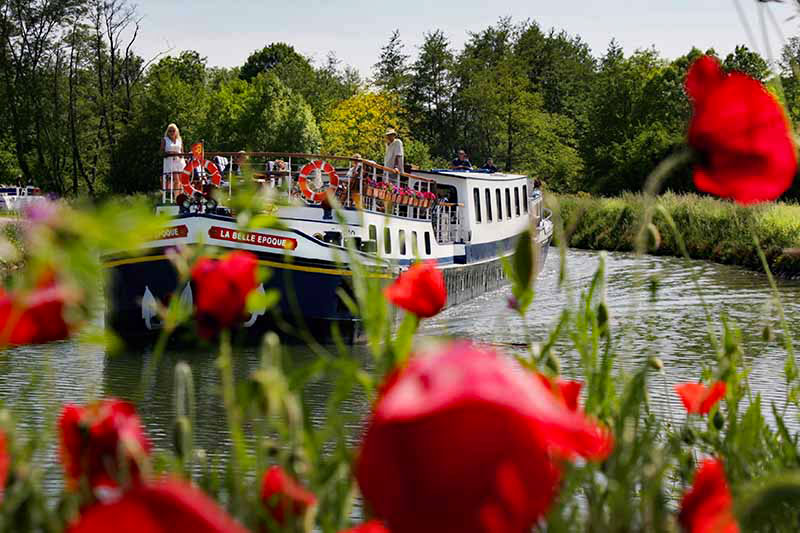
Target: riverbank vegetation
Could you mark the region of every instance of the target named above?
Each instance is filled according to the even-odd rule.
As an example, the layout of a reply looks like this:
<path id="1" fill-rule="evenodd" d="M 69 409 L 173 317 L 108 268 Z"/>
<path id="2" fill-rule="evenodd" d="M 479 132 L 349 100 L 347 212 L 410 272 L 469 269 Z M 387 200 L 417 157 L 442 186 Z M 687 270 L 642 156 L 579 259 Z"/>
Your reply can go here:
<path id="1" fill-rule="evenodd" d="M 612 39 L 606 50 L 591 50 L 581 37 L 531 21 L 500 20 L 470 35 L 462 49 L 455 49 L 442 32 L 430 27 L 419 50 L 408 50 L 397 31 L 391 33 L 372 72 L 357 72 L 332 53 L 318 64 L 299 54 L 290 43 L 266 43 L 237 67 L 211 66 L 197 51 L 185 50 L 150 58 L 137 55 L 137 28 L 145 22 L 127 0 L 37 0 L 27 3 L 7 3 L 0 15 L 0 182 L 32 183 L 57 194 L 129 193 L 156 189 L 161 166 L 157 147 L 168 122 L 180 126 L 185 146 L 203 139 L 210 150 L 323 151 L 382 160 L 382 135 L 388 125 L 400 131 L 406 146 L 407 162 L 424 167 L 447 165 L 458 149 L 465 149 L 474 163 L 480 165 L 490 156 L 501 169 L 530 173 L 546 181 L 552 190 L 566 193 L 584 191 L 609 195 L 641 189 L 643 175 L 684 142 L 690 106 L 682 85 L 689 64 L 702 53 L 688 44 L 682 57 L 665 58 L 652 48 L 626 53 Z M 764 59 L 743 45 L 721 58 L 724 68 L 740 70 L 779 89 L 794 120 L 800 115 L 800 86 L 793 77 L 792 64 L 800 55 L 800 40 L 789 39 L 776 77 L 772 75 Z M 667 185 L 674 191 L 692 191 L 688 168 L 672 176 Z"/>
<path id="2" fill-rule="evenodd" d="M 758 239 L 772 271 L 787 276 L 800 275 L 800 206 L 781 202 L 751 206 L 743 206 L 728 201 L 692 194 L 667 193 L 658 197 L 652 222 L 657 230 L 656 234 L 648 234 L 648 252 L 657 255 L 683 256 L 683 245 L 689 257 L 761 270 L 763 266 L 756 250 L 754 235 Z M 550 202 L 560 213 L 564 221 L 567 245 L 588 250 L 635 251 L 641 231 L 647 200 L 643 194 L 627 193 L 613 198 L 594 197 L 587 195 L 551 195 Z M 677 235 L 669 218 L 680 231 Z"/>

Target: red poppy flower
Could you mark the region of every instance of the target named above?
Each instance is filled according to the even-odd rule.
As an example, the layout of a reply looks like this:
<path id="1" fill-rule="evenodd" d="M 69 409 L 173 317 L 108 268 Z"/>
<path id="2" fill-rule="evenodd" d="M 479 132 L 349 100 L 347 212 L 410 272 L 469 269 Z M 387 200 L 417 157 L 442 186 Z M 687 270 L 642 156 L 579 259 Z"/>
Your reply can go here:
<path id="1" fill-rule="evenodd" d="M 341 532 L 342 533 L 390 533 L 390 531 L 384 526 L 382 522 L 376 520 L 372 520 L 358 526 Z"/>
<path id="2" fill-rule="evenodd" d="M 698 153 L 700 161 L 694 166 L 694 182 L 699 189 L 721 197 L 733 198 L 737 203 L 748 204 L 777 199 L 791 184 L 797 168 L 797 157 L 789 123 L 780 104 L 758 81 L 738 72 L 724 73 L 716 59 L 705 56 L 692 63 L 686 79 L 686 89 L 693 105 L 693 115 L 689 126 L 688 143 Z"/>
<path id="3" fill-rule="evenodd" d="M 0 430 L 0 505 L 2 502 L 10 464 L 10 460 L 7 447 L 6 437 L 4 433 Z"/>
<path id="4" fill-rule="evenodd" d="M 516 367 L 507 359 L 488 349 L 464 343 L 453 343 L 435 353 L 411 358 L 407 366 L 396 375 L 376 403 L 357 462 L 356 475 L 364 498 L 393 533 L 456 531 L 468 533 L 490 531 L 524 531 L 546 512 L 556 494 L 560 476 L 559 461 L 574 455 L 597 459 L 606 458 L 612 447 L 611 436 L 581 413 L 573 411 L 546 389 L 535 376 Z"/>
<path id="5" fill-rule="evenodd" d="M 395 305 L 422 318 L 431 317 L 439 313 L 446 303 L 447 295 L 443 274 L 436 266 L 435 260 L 417 263 L 400 275 L 384 292 L 386 298 Z"/>
<path id="6" fill-rule="evenodd" d="M 180 480 L 166 480 L 138 486 L 124 493 L 119 500 L 105 504 L 96 504 L 87 509 L 73 525 L 68 529 L 68 533 L 106 533 L 110 531 L 117 533 L 246 533 L 245 529 L 224 512 L 218 505 L 201 491 Z"/>
<path id="7" fill-rule="evenodd" d="M 578 402 L 582 383 L 577 381 L 570 381 L 557 378 L 552 379 L 538 372 L 535 375 L 545 387 L 553 393 L 555 397 L 564 403 L 569 410 L 576 411 L 578 408 Z"/>
<path id="8" fill-rule="evenodd" d="M 683 497 L 678 520 L 685 531 L 689 533 L 739 533 L 739 528 L 732 511 L 732 498 L 725 475 L 722 461 L 715 459 L 706 459 L 702 463 L 695 475 L 694 483 L 691 488 Z"/>
<path id="9" fill-rule="evenodd" d="M 242 319 L 245 312 L 246 300 L 249 293 L 256 288 L 257 258 L 253 253 L 242 251 L 235 251 L 218 260 L 201 257 L 194 266 L 191 273 L 195 288 L 194 295 L 199 332 L 204 337 L 209 338 L 223 329 L 232 327 Z"/>
<path id="10" fill-rule="evenodd" d="M 693 414 L 707 414 L 711 409 L 720 399 L 724 397 L 726 390 L 726 383 L 717 380 L 710 388 L 701 383 L 691 383 L 676 385 L 675 389 L 688 413 Z"/>
<path id="11" fill-rule="evenodd" d="M 281 525 L 285 525 L 287 517 L 302 517 L 309 508 L 316 504 L 316 498 L 314 494 L 304 488 L 279 466 L 272 466 L 265 472 L 262 482 L 262 488 L 261 499 L 275 521 Z"/>
<path id="12" fill-rule="evenodd" d="M 63 314 L 67 295 L 64 289 L 53 285 L 34 289 L 30 292 L 7 293 L 0 288 L 0 346 L 9 344 L 13 345 L 36 344 L 69 338 L 70 328 L 64 319 Z"/>
<path id="13" fill-rule="evenodd" d="M 69 487 L 75 488 L 83 476 L 87 476 L 90 488 L 119 486 L 122 474 L 126 474 L 134 481 L 138 481 L 140 476 L 138 461 L 150 452 L 150 444 L 144 433 L 134 407 L 129 403 L 114 399 L 103 399 L 84 406 L 65 405 L 59 418 L 60 440 L 60 455 Z M 127 458 L 127 464 L 119 465 L 120 456 Z"/>

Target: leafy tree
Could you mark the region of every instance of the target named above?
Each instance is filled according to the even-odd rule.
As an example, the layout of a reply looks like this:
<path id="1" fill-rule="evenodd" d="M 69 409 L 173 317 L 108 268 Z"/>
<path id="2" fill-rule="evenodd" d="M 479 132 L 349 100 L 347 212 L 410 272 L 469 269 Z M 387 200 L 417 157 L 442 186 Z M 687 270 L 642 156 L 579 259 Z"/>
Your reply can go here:
<path id="1" fill-rule="evenodd" d="M 483 127 L 481 132 L 486 140 L 483 157 L 495 157 L 496 162 L 503 165 L 506 171 L 518 170 L 528 172 L 548 180 L 554 188 L 562 190 L 569 189 L 582 169 L 582 163 L 575 146 L 573 122 L 568 117 L 546 112 L 542 95 L 530 91 L 530 83 L 519 67 L 517 58 L 509 54 L 492 69 L 486 70 L 475 76 L 471 87 L 463 92 L 465 102 L 471 102 L 476 114 L 476 122 Z"/>
<path id="2" fill-rule="evenodd" d="M 552 29 L 547 34 L 543 33 L 536 23 L 528 23 L 520 28 L 514 51 L 521 61 L 522 66 L 534 90 L 542 94 L 545 108 L 548 112 L 565 115 L 575 121 L 582 130 L 586 123 L 588 108 L 588 96 L 596 70 L 596 62 L 587 44 L 577 36 L 571 36 L 564 31 L 558 32 Z"/>
<path id="3" fill-rule="evenodd" d="M 65 54 L 59 43 L 68 29 L 70 21 L 80 18 L 86 10 L 86 2 L 75 0 L 32 0 L 28 2 L 3 2 L 0 11 L 0 85 L 4 104 L 3 117 L 7 122 L 18 166 L 26 182 L 35 183 L 60 193 L 66 192 L 69 146 L 63 142 L 67 137 L 67 124 L 62 110 L 66 108 L 64 76 Z"/>
<path id="4" fill-rule="evenodd" d="M 334 53 L 328 54 L 326 64 L 320 68 L 315 68 L 309 59 L 296 52 L 292 46 L 284 43 L 274 43 L 251 54 L 239 72 L 240 78 L 246 81 L 252 80 L 260 73 L 271 73 L 277 76 L 284 85 L 303 97 L 311 107 L 316 118 L 322 117 L 337 102 L 355 94 L 362 82 L 356 71 L 348 67 L 341 69 L 340 62 Z"/>
<path id="5" fill-rule="evenodd" d="M 279 42 L 271 44 L 251 54 L 240 69 L 239 75 L 242 80 L 249 81 L 262 73 L 272 72 L 282 78 L 288 77 L 292 79 L 303 78 L 310 79 L 313 74 L 313 69 L 308 59 L 295 51 L 294 47 L 288 44 Z"/>
<path id="6" fill-rule="evenodd" d="M 176 57 L 164 57 L 150 68 L 149 75 L 152 78 L 168 76 L 172 76 L 189 85 L 200 86 L 206 82 L 207 72 L 207 58 L 200 56 L 198 52 L 192 50 L 183 51 Z"/>
<path id="7" fill-rule="evenodd" d="M 454 92 L 452 72 L 454 58 L 448 41 L 441 29 L 425 35 L 419 56 L 413 65 L 411 79 L 406 102 L 415 136 L 430 146 L 436 155 L 452 154 L 454 148 L 454 137 L 452 115 L 452 99 Z"/>
<path id="8" fill-rule="evenodd" d="M 756 52 L 749 50 L 745 45 L 737 45 L 732 53 L 728 54 L 722 64 L 723 68 L 727 71 L 738 71 L 746 74 L 762 82 L 766 81 L 771 75 L 771 70 L 767 62 Z"/>
<path id="9" fill-rule="evenodd" d="M 404 46 L 400 40 L 399 32 L 396 28 L 392 34 L 389 41 L 381 50 L 380 60 L 373 67 L 373 84 L 381 90 L 398 95 L 403 94 L 407 89 L 409 80 L 407 60 L 409 56 L 403 53 Z"/>
<path id="10" fill-rule="evenodd" d="M 347 156 L 357 153 L 371 160 L 382 161 L 385 149 L 384 134 L 388 126 L 396 129 L 403 140 L 406 150 L 408 150 L 408 125 L 402 120 L 403 110 L 397 97 L 387 92 L 362 92 L 341 102 L 333 108 L 328 116 L 320 122 L 324 140 L 324 152 Z"/>
<path id="11" fill-rule="evenodd" d="M 589 97 L 590 103 L 589 121 L 581 143 L 581 151 L 589 171 L 588 180 L 581 188 L 604 194 L 616 194 L 620 192 L 640 190 L 646 177 L 659 161 L 683 144 L 690 110 L 683 86 L 686 70 L 698 51 L 694 50 L 687 56 L 671 62 L 663 60 L 654 49 L 640 50 L 627 57 L 616 43 L 612 42 L 602 60 Z M 669 186 L 679 190 L 686 186 L 685 174 L 678 173 Z"/>
<path id="12" fill-rule="evenodd" d="M 223 85 L 212 105 L 216 115 L 212 117 L 223 128 L 222 132 L 228 140 L 220 143 L 232 149 L 243 149 L 253 151 L 298 151 L 313 152 L 319 149 L 321 139 L 317 125 L 311 110 L 302 97 L 287 87 L 273 74 L 261 74 L 254 79 L 245 87 L 237 86 L 235 81 L 230 84 L 233 91 L 228 93 L 228 84 Z M 218 118 L 215 111 L 225 109 L 225 118 Z"/>

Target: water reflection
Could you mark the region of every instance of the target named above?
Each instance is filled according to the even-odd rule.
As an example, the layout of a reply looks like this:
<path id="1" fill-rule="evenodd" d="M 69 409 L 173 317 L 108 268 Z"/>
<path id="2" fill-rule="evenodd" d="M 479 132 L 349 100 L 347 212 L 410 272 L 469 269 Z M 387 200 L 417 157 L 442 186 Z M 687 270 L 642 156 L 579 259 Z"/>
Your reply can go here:
<path id="1" fill-rule="evenodd" d="M 732 267 L 660 257 L 637 258 L 629 254 L 607 254 L 607 293 L 620 369 L 633 369 L 654 354 L 664 359 L 668 389 L 657 379 L 652 385 L 653 406 L 663 412 L 683 413 L 671 385 L 699 378 L 703 366 L 714 359 L 707 333 L 705 315 L 694 287 L 694 277 L 701 287 L 718 335 L 721 314 L 742 328 L 746 362 L 751 368 L 750 383 L 764 397 L 765 415 L 771 401 L 783 402 L 785 387 L 783 376 L 784 349 L 777 341 L 765 342 L 761 339 L 770 293 L 764 275 Z M 142 375 L 151 363 L 151 351 L 107 355 L 101 347 L 69 340 L 45 346 L 16 348 L 0 355 L 0 401 L 15 408 L 23 427 L 41 427 L 54 419 L 64 402 L 82 402 L 100 395 L 111 395 L 135 401 L 155 447 L 167 450 L 171 445 L 174 414 L 173 371 L 178 360 L 190 363 L 195 381 L 197 422 L 195 442 L 212 456 L 225 457 L 229 444 L 214 351 L 206 350 L 190 352 L 167 352 L 155 366 L 154 379 L 142 389 Z M 569 251 L 569 282 L 562 288 L 558 282 L 558 255 L 551 254 L 539 279 L 535 303 L 525 322 L 507 308 L 508 288 L 500 289 L 449 310 L 422 323 L 422 335 L 465 337 L 500 346 L 509 353 L 520 352 L 527 339 L 541 342 L 565 305 L 571 305 L 591 281 L 600 259 L 596 252 Z M 324 420 L 332 386 L 324 380 L 314 380 L 303 392 L 311 420 L 320 423 Z M 800 318 L 800 282 L 786 281 L 778 284 L 792 333 L 796 336 Z M 368 405 L 363 397 L 352 396 L 340 408 L 350 435 L 356 439 Z M 244 379 L 259 363 L 257 348 L 237 350 L 234 358 L 236 379 Z M 565 339 L 557 346 L 565 375 L 577 375 L 579 362 Z M 310 361 L 314 354 L 301 346 L 288 347 L 287 357 L 299 363 Z M 650 278 L 657 277 L 659 286 L 656 302 L 651 301 Z M 352 356 L 366 360 L 365 347 L 354 347 Z M 55 462 L 55 449 L 48 455 Z"/>

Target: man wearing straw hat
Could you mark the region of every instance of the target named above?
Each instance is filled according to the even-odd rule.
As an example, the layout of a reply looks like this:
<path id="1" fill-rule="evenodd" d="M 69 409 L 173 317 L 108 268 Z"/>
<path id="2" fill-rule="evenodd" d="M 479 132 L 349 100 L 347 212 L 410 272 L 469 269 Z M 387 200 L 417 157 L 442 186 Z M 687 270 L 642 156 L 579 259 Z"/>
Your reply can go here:
<path id="1" fill-rule="evenodd" d="M 390 128 L 386 131 L 385 136 L 387 145 L 384 160 L 384 166 L 393 169 L 397 172 L 403 171 L 404 167 L 404 153 L 403 144 L 401 140 L 397 138 L 397 132 L 393 129 Z M 386 171 L 384 171 L 384 177 L 388 177 Z"/>

